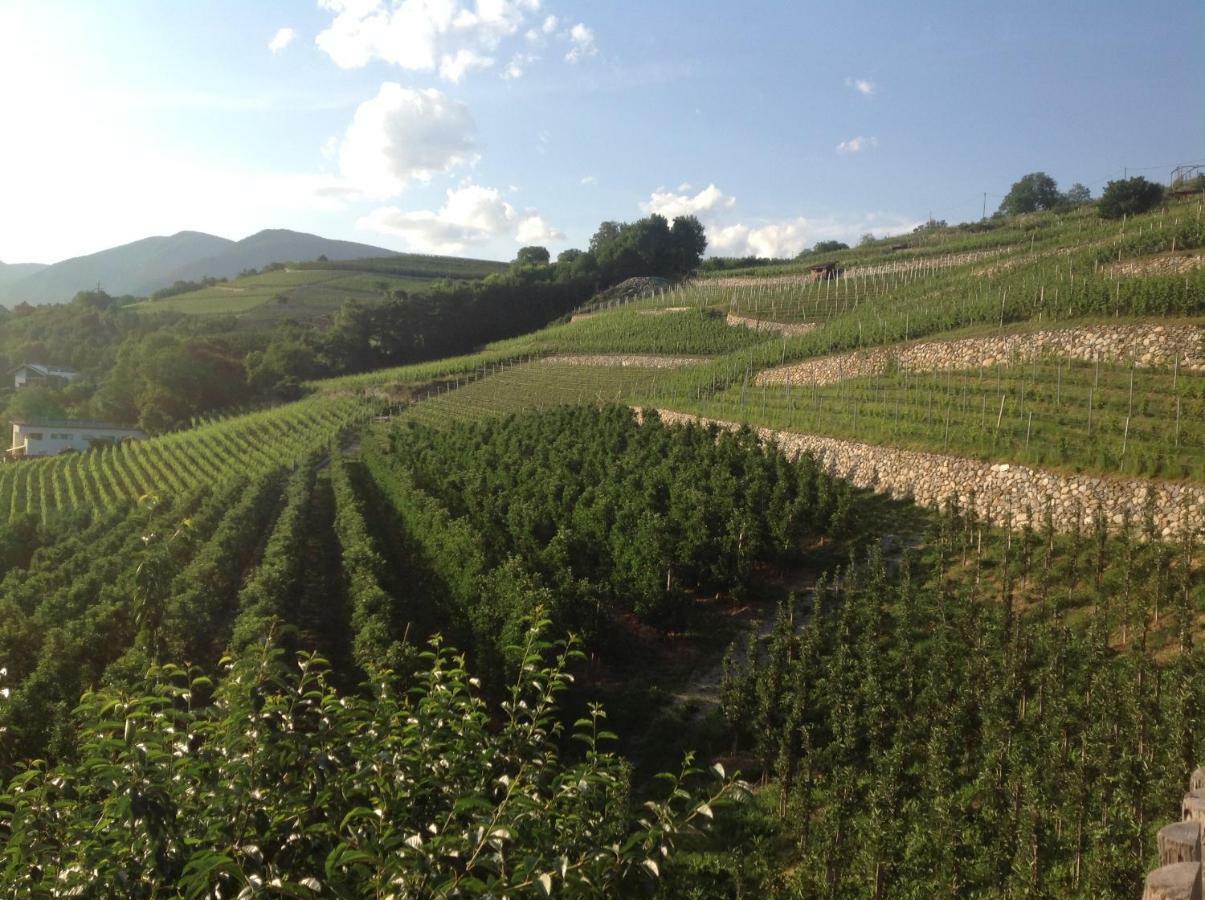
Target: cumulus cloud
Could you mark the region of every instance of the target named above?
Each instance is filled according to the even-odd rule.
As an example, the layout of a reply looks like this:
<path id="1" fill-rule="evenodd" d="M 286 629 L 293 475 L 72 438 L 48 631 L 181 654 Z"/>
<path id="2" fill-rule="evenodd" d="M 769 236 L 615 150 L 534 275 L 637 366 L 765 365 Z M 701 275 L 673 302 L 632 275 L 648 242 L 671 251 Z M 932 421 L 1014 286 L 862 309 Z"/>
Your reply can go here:
<path id="1" fill-rule="evenodd" d="M 277 31 L 268 44 L 268 48 L 274 55 L 282 51 L 293 42 L 296 37 L 296 33 L 294 29 L 290 27 L 282 27 Z"/>
<path id="2" fill-rule="evenodd" d="M 793 257 L 817 241 L 836 239 L 851 242 L 866 233 L 882 236 L 911 230 L 918 222 L 903 216 L 877 212 L 847 217 L 826 217 L 812 218 L 800 216 L 749 223 L 740 221 L 733 213 L 737 200 L 713 184 L 693 195 L 687 183 L 676 192 L 658 189 L 640 207 L 646 213 L 658 213 L 670 218 L 681 215 L 696 215 L 705 226 L 710 255 L 726 256 Z"/>
<path id="3" fill-rule="evenodd" d="M 877 146 L 877 138 L 872 136 L 870 137 L 858 136 L 842 141 L 836 146 L 836 152 L 843 154 L 856 154 L 862 152 L 863 150 Z"/>
<path id="4" fill-rule="evenodd" d="M 565 55 L 565 60 L 572 63 L 576 63 L 585 58 L 596 55 L 598 51 L 595 42 L 595 36 L 593 30 L 581 23 L 577 23 L 569 30 L 568 35 L 571 45 L 570 49 Z"/>
<path id="5" fill-rule="evenodd" d="M 561 241 L 565 238 L 564 234 L 550 225 L 538 214 L 531 212 L 520 218 L 516 231 L 515 238 L 521 244 L 538 244 Z"/>
<path id="6" fill-rule="evenodd" d="M 845 80 L 845 85 L 855 90 L 865 96 L 870 96 L 874 94 L 876 90 L 876 85 L 868 79 L 848 77 Z"/>
<path id="7" fill-rule="evenodd" d="M 342 177 L 366 195 L 384 197 L 396 194 L 411 180 L 427 181 L 434 175 L 474 162 L 476 158 L 476 127 L 467 107 L 435 89 L 416 90 L 388 81 L 382 84 L 377 96 L 360 104 L 339 147 L 339 166 Z"/>
<path id="8" fill-rule="evenodd" d="M 444 54 L 441 58 L 439 69 L 440 77 L 453 83 L 459 83 L 467 72 L 474 70 L 486 69 L 494 65 L 494 59 L 467 48 L 461 48 L 454 54 Z"/>
<path id="9" fill-rule="evenodd" d="M 640 206 L 647 213 L 656 213 L 672 219 L 678 216 L 695 215 L 702 218 L 721 209 L 731 208 L 735 203 L 735 198 L 724 194 L 716 185 L 710 184 L 706 188 L 693 195 L 662 190 L 654 191 L 649 200 Z M 689 184 L 683 184 L 680 189 L 689 190 Z"/>
<path id="10" fill-rule="evenodd" d="M 445 81 L 458 82 L 470 72 L 494 67 L 502 43 L 524 31 L 528 40 L 539 43 L 559 25 L 555 15 L 537 19 L 541 0 L 354 0 L 319 0 L 319 5 L 335 15 L 328 26 L 316 37 L 316 44 L 341 68 L 359 68 L 378 60 L 415 72 L 437 72 Z M 582 44 L 570 33 L 569 38 L 580 55 L 590 55 L 593 51 L 593 34 L 583 24 Z M 506 72 L 521 71 L 512 60 Z"/>
<path id="11" fill-rule="evenodd" d="M 439 210 L 404 211 L 396 206 L 384 207 L 372 211 L 358 221 L 357 227 L 403 238 L 411 248 L 423 252 L 447 254 L 462 253 L 467 247 L 499 239 L 509 239 L 520 243 L 551 242 L 563 239 L 564 235 L 551 226 L 533 209 L 519 214 L 497 189 L 469 183 L 447 191 L 445 203 Z"/>
<path id="12" fill-rule="evenodd" d="M 502 71 L 501 76 L 504 80 L 514 80 L 522 77 L 526 71 L 527 67 L 539 59 L 538 55 L 527 53 L 515 53 L 508 64 Z"/>
<path id="13" fill-rule="evenodd" d="M 798 220 L 752 227 L 744 224 L 737 224 L 718 228 L 709 234 L 709 250 L 716 255 L 749 256 L 779 258 L 797 255 L 803 249 L 806 238 L 806 220 Z"/>

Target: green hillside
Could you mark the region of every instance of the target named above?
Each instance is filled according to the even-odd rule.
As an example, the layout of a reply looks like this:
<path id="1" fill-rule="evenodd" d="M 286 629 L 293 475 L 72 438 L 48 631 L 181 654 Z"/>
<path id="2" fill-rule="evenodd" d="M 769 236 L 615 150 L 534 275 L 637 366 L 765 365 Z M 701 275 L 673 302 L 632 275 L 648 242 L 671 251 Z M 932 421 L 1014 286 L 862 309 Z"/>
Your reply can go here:
<path id="1" fill-rule="evenodd" d="M 308 383 L 306 398 L 116 447 L 0 466 L 0 661 L 0 772 L 7 883 L 87 890 L 72 848 L 83 847 L 114 882 L 134 871 L 157 888 L 233 895 L 279 878 L 296 897 L 477 893 L 651 896 L 1136 896 L 1205 732 L 1205 467 L 1205 234 L 1197 201 L 1113 222 L 1084 207 L 967 228 L 933 229 L 835 254 L 841 277 L 810 281 L 808 262 L 711 274 L 624 304 L 587 304 L 574 317 L 468 355 Z M 138 307 L 268 320 L 328 315 L 342 303 L 446 276 L 481 277 L 492 264 L 394 259 L 267 272 Z M 130 861 L 136 845 L 157 862 Z"/>
<path id="2" fill-rule="evenodd" d="M 157 300 L 148 300 L 131 307 L 141 312 L 167 311 L 202 316 L 235 315 L 240 321 L 254 325 L 266 325 L 283 319 L 312 320 L 332 316 L 344 302 L 376 303 L 392 292 L 416 293 L 443 279 L 475 280 L 506 269 L 506 264 L 491 261 L 411 255 L 375 259 L 293 264 Z"/>

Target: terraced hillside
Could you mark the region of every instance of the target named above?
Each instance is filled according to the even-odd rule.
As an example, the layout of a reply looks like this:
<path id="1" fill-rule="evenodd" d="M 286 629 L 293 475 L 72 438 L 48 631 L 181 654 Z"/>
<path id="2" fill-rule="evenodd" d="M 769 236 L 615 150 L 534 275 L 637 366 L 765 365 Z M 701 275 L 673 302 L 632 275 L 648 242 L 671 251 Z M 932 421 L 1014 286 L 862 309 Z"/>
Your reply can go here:
<path id="1" fill-rule="evenodd" d="M 389 294 L 418 292 L 440 280 L 478 279 L 506 269 L 506 264 L 491 261 L 405 254 L 394 257 L 345 261 L 289 264 L 278 269 L 250 275 L 158 300 L 148 300 L 133 307 L 144 312 L 167 311 L 203 316 L 232 315 L 249 324 L 264 324 L 287 319 L 319 319 L 332 316 L 344 302 L 351 300 L 367 303 L 378 302 Z"/>
<path id="2" fill-rule="evenodd" d="M 268 755 L 280 768 L 246 776 L 279 805 L 273 822 L 315 822 L 299 853 L 294 832 L 236 812 L 200 836 L 185 813 L 162 816 L 157 869 L 227 897 L 291 868 L 296 896 L 359 895 L 388 858 L 423 888 L 432 870 L 466 878 L 472 852 L 426 857 L 409 787 L 373 782 L 389 734 L 428 748 L 448 722 L 482 721 L 482 729 L 560 693 L 593 759 L 609 737 L 594 699 L 606 699 L 635 766 L 634 786 L 687 747 L 764 777 L 744 811 L 723 810 L 685 790 L 676 796 L 696 818 L 715 819 L 720 845 L 689 841 L 664 896 L 727 894 L 861 896 L 869 885 L 924 896 L 998 892 L 1124 897 L 1138 885 L 1205 725 L 1201 540 L 1205 523 L 1205 268 L 1144 262 L 1202 255 L 1201 206 L 1185 205 L 1111 225 L 1082 212 L 1026 218 L 991 231 L 930 233 L 905 252 L 874 245 L 841 254 L 842 277 L 812 283 L 802 267 L 727 273 L 585 315 L 463 357 L 315 383 L 308 398 L 136 443 L 0 468 L 1 603 L 0 824 L 45 840 L 17 842 L 12 878 L 77 879 L 52 867 L 73 838 L 54 822 L 111 816 L 114 847 L 140 840 L 144 820 L 95 798 L 89 772 L 125 772 L 131 753 L 164 809 L 186 811 L 199 795 L 223 796 L 231 768 Z M 511 788 L 531 777 L 523 760 L 492 751 L 466 768 L 490 775 L 480 803 L 423 795 L 442 821 L 480 837 Z M 533 695 L 501 687 L 538 668 L 525 644 L 532 623 L 582 639 L 576 686 L 540 675 Z M 359 695 L 389 710 L 395 696 L 421 697 L 388 722 L 325 731 Z M 264 291 L 393 276 L 329 269 L 271 273 Z M 653 839 L 621 876 L 626 890 L 669 864 Z M 557 763 L 551 717 L 514 727 L 545 736 L 540 765 Z M 421 651 L 435 633 L 467 650 L 464 657 Z M 194 666 L 187 692 L 172 694 L 184 670 L 146 669 L 165 660 Z M 265 724 L 250 730 L 225 717 L 231 707 Z M 191 717 L 178 747 L 167 716 Z M 461 697 L 457 713 L 433 705 L 437 696 Z M 627 773 L 606 788 L 627 798 Z"/>
<path id="3" fill-rule="evenodd" d="M 835 279 L 812 281 L 806 266 L 729 272 L 591 311 L 572 322 L 489 348 L 473 384 L 462 394 L 441 394 L 436 408 L 412 412 L 427 422 L 601 398 L 778 431 L 856 442 L 863 470 L 877 468 L 875 447 L 882 447 L 883 469 L 896 450 L 919 451 L 941 468 L 943 458 L 1022 466 L 1048 489 L 1074 475 L 1096 476 L 1101 487 L 1077 498 L 1085 508 L 1104 502 L 1112 516 L 1137 511 L 1133 485 L 1181 484 L 1187 511 L 1174 522 L 1205 523 L 1199 487 L 1205 479 L 1205 270 L 1193 264 L 1205 251 L 1200 202 L 1177 205 L 1120 223 L 1101 220 L 1092 210 L 1033 215 L 985 232 L 926 232 L 895 252 L 887 241 L 832 255 L 843 268 Z M 884 488 L 941 502 L 950 494 L 968 503 L 972 487 L 950 478 L 910 490 L 906 471 Z M 548 361 L 500 370 L 488 363 L 505 357 Z M 1176 268 L 1144 266 L 1145 261 L 1184 259 Z M 361 380 L 386 385 L 393 376 L 386 372 Z M 627 356 L 630 369 L 618 375 L 610 367 Z"/>

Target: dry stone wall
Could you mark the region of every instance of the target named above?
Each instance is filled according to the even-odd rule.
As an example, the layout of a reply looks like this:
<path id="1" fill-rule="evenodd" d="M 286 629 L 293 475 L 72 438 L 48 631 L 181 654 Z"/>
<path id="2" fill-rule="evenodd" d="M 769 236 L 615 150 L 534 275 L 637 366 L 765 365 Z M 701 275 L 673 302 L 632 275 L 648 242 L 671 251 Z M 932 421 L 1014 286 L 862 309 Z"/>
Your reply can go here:
<path id="1" fill-rule="evenodd" d="M 729 313 L 726 317 L 726 324 L 730 326 L 743 326 L 759 332 L 776 332 L 788 336 L 794 336 L 806 334 L 819 326 L 815 323 L 787 323 L 746 317 Z"/>
<path id="2" fill-rule="evenodd" d="M 1157 838 L 1161 866 L 1148 874 L 1145 884 L 1143 900 L 1202 900 L 1202 839 L 1205 826 L 1205 769 L 1198 768 L 1190 776 L 1188 793 L 1184 797 L 1181 807 L 1181 821 L 1167 825 L 1159 831 Z"/>
<path id="3" fill-rule="evenodd" d="M 540 364 L 554 364 L 599 367 L 625 367 L 663 369 L 680 367 L 697 364 L 707 361 L 706 357 L 660 355 L 584 354 L 580 355 L 556 355 L 540 358 Z"/>
<path id="4" fill-rule="evenodd" d="M 1073 328 L 888 346 L 816 358 L 765 370 L 756 377 L 755 384 L 831 384 L 846 378 L 881 374 L 894 368 L 910 371 L 939 371 L 951 369 L 970 369 L 1030 361 L 1048 356 L 1079 361 L 1131 362 L 1140 367 L 1170 367 L 1177 363 L 1186 371 L 1205 371 L 1205 329 L 1198 325 L 1137 323 L 1122 325 L 1092 325 Z"/>
<path id="5" fill-rule="evenodd" d="M 1174 255 L 1170 256 L 1157 256 L 1126 261 L 1111 264 L 1105 269 L 1109 275 L 1116 276 L 1186 274 L 1205 265 L 1205 255 Z"/>
<path id="6" fill-rule="evenodd" d="M 1078 474 L 1066 475 L 1014 464 L 984 462 L 968 458 L 859 443 L 827 437 L 754 428 L 763 440 L 775 443 L 791 457 L 810 452 L 831 472 L 859 486 L 913 501 L 922 506 L 940 508 L 953 496 L 964 509 L 972 507 L 990 523 L 1020 527 L 1028 523 L 1040 528 L 1048 503 L 1055 529 L 1068 531 L 1077 520 L 1086 525 L 1099 509 L 1113 528 L 1121 525 L 1127 515 L 1134 524 L 1141 523 L 1148 507 L 1152 510 L 1157 531 L 1167 539 L 1179 538 L 1188 529 L 1199 535 L 1205 528 L 1205 485 L 1134 479 L 1116 479 Z M 698 422 L 735 430 L 741 426 L 736 423 L 703 418 L 670 410 L 658 410 L 665 422 Z"/>

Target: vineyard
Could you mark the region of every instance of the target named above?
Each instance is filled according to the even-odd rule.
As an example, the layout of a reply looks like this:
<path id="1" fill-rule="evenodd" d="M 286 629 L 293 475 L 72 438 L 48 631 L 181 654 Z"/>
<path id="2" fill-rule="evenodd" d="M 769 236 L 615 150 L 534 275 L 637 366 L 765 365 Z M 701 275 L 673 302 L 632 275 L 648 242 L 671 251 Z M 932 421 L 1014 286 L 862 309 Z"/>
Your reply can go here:
<path id="1" fill-rule="evenodd" d="M 295 897 L 387 895 L 922 896 L 1133 896 L 1154 856 L 1154 827 L 1172 816 L 1185 775 L 1205 757 L 1200 534 L 1167 528 L 1143 484 L 1195 492 L 1205 480 L 1205 375 L 1179 344 L 1126 353 L 1020 351 L 970 364 L 926 366 L 920 344 L 984 338 L 1016 346 L 1053 323 L 1191 341 L 1205 316 L 1205 270 L 1120 276 L 1114 263 L 1200 247 L 1200 206 L 1182 205 L 1115 224 L 1077 213 L 1035 216 L 985 232 L 917 235 L 902 252 L 879 243 L 840 253 L 841 277 L 809 282 L 805 264 L 725 271 L 452 358 L 308 383 L 304 400 L 226 417 L 146 440 L 0 467 L 0 886 L 85 895 L 97 884 L 126 896 L 250 896 L 269 887 Z M 1026 497 L 1024 515 L 987 518 L 955 499 L 987 485 L 960 485 L 924 508 L 854 487 L 814 454 L 795 455 L 744 427 L 1035 469 L 1056 479 L 1089 474 L 1133 494 L 1122 513 L 1077 500 L 1074 520 L 1056 519 L 1045 496 Z M 913 355 L 875 357 L 875 367 L 844 374 L 845 353 L 906 346 Z M 799 335 L 730 323 L 729 317 L 816 326 Z M 709 777 L 676 754 L 687 747 L 720 767 Z M 342 280 L 403 276 L 330 269 Z M 687 423 L 691 415 L 731 423 L 731 429 Z M 794 379 L 807 365 L 839 376 Z"/>
<path id="2" fill-rule="evenodd" d="M 110 507 L 124 500 L 135 500 L 147 494 L 182 495 L 202 485 L 213 487 L 237 477 L 294 465 L 334 437 L 342 428 L 371 416 L 374 407 L 363 400 L 333 397 L 315 397 L 282 408 L 198 423 L 194 428 L 143 441 L 125 442 L 93 451 L 24 462 L 0 468 L 0 511 L 6 511 L 9 522 L 27 513 L 47 521 L 51 516 L 73 510 Z"/>

